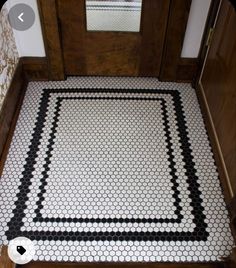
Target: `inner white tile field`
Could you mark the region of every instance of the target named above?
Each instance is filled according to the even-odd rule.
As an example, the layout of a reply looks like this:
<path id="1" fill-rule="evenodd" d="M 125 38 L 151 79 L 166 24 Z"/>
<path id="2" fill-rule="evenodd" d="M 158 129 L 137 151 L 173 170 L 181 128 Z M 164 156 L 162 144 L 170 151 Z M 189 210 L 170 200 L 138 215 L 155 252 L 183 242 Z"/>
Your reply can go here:
<path id="1" fill-rule="evenodd" d="M 58 124 L 50 170 L 42 213 L 47 214 L 47 210 L 55 217 L 65 217 L 69 215 L 73 217 L 90 217 L 97 218 L 110 217 L 114 218 L 118 215 L 125 217 L 143 217 L 147 216 L 160 217 L 173 216 L 175 209 L 171 211 L 174 200 L 170 174 L 168 164 L 165 160 L 168 156 L 165 141 L 165 131 L 159 127 L 162 123 L 160 104 L 157 102 L 144 102 L 128 100 L 119 101 L 115 100 L 64 100 L 62 103 L 60 119 Z M 59 208 L 55 206 L 55 202 L 59 202 Z M 72 213 L 67 213 L 73 205 Z M 120 117 L 117 123 L 116 117 Z M 163 146 L 157 146 L 163 142 Z"/>

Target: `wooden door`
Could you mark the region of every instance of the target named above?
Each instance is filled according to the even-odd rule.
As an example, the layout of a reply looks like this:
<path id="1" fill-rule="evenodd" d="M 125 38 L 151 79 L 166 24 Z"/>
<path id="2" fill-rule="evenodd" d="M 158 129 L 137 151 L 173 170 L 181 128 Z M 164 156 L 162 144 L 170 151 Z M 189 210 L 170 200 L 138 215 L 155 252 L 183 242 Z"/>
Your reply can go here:
<path id="1" fill-rule="evenodd" d="M 211 44 L 204 69 L 200 80 L 200 84 L 205 95 L 209 108 L 219 142 L 226 170 L 226 175 L 232 186 L 231 195 L 236 195 L 236 36 L 235 32 L 236 26 L 236 12 L 229 0 L 223 0 L 220 10 Z"/>
<path id="2" fill-rule="evenodd" d="M 163 49 L 167 24 L 169 10 L 170 0 L 142 0 L 142 8 L 140 30 L 139 32 L 111 31 L 87 31 L 86 5 L 85 0 L 57 0 L 58 13 L 65 70 L 66 75 L 99 75 L 122 76 L 151 76 L 158 77 L 160 70 Z M 102 2 L 117 2 L 114 0 L 102 0 Z M 121 2 L 139 2 L 136 0 L 120 1 Z"/>

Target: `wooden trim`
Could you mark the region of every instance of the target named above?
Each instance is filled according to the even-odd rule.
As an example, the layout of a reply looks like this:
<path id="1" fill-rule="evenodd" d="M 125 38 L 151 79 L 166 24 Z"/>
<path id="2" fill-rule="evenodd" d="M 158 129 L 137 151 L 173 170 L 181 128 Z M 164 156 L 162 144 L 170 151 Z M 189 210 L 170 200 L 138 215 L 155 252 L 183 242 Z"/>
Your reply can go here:
<path id="1" fill-rule="evenodd" d="M 172 0 L 171 2 L 167 29 L 166 38 L 162 61 L 162 66 L 159 79 L 162 81 L 177 81 L 177 71 L 181 56 L 181 53 L 187 24 L 192 0 Z"/>
<path id="2" fill-rule="evenodd" d="M 9 88 L 2 107 L 0 115 L 0 138 L 1 136 L 0 143 L 0 176 L 2 171 L 4 164 L 8 151 L 10 143 L 14 130 L 20 109 L 21 104 L 23 100 L 24 93 L 26 89 L 27 85 L 27 81 L 23 71 L 23 67 L 21 59 L 20 59 L 16 68 L 16 70 L 10 86 Z"/>
<path id="3" fill-rule="evenodd" d="M 24 72 L 28 81 L 45 81 L 49 80 L 49 72 L 48 68 L 47 59 L 46 57 L 23 57 L 21 59 L 23 66 Z"/>
<path id="4" fill-rule="evenodd" d="M 3 246 L 1 251 L 0 254 L 0 268 L 15 268 L 16 266 L 10 259 L 8 256 L 7 247 L 5 246 Z"/>
<path id="5" fill-rule="evenodd" d="M 46 53 L 50 80 L 65 80 L 64 64 L 63 60 L 61 43 L 59 31 L 57 11 L 56 0 L 38 0 L 39 13 L 40 15 L 43 34 Z"/>
<path id="6" fill-rule="evenodd" d="M 236 241 L 236 197 L 235 197 L 231 199 L 229 204 L 228 206 L 229 214 L 230 212 L 231 226 L 232 232 L 235 238 Z M 236 263 L 236 258 L 235 260 Z M 236 257 L 236 255 L 234 256 Z"/>
<path id="7" fill-rule="evenodd" d="M 205 59 L 207 54 L 208 49 L 208 45 L 207 47 L 206 44 L 208 38 L 209 30 L 214 26 L 218 12 L 221 1 L 222 0 L 213 0 L 215 1 L 211 1 L 211 4 L 208 16 L 208 18 L 206 22 L 205 28 L 203 36 L 200 50 L 198 60 L 198 69 L 196 73 L 196 76 L 193 82 L 194 87 L 198 86 L 197 85 L 198 80 L 199 81 L 204 64 Z"/>
<path id="8" fill-rule="evenodd" d="M 198 68 L 198 59 L 196 58 L 181 58 L 177 67 L 176 80 L 178 82 L 193 82 L 195 79 Z"/>
<path id="9" fill-rule="evenodd" d="M 181 1 L 175 0 L 177 1 L 172 1 L 170 12 L 170 16 L 167 31 L 167 35 L 165 47 L 165 51 L 163 55 L 162 66 L 160 77 L 161 82 L 162 81 L 192 82 L 196 87 L 196 81 L 200 74 L 202 68 L 206 53 L 207 47 L 205 46 L 208 35 L 209 30 L 214 23 L 219 6 L 220 0 L 212 1 L 202 41 L 199 57 L 197 58 L 181 58 L 181 53 L 188 20 L 189 12 L 191 5 L 191 1 L 186 1 L 184 9 L 181 9 Z"/>

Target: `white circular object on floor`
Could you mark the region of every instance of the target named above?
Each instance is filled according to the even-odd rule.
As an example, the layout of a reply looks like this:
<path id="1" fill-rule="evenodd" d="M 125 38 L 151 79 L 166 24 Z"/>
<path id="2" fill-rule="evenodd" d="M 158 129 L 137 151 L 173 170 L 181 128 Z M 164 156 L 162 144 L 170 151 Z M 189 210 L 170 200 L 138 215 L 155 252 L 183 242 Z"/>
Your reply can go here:
<path id="1" fill-rule="evenodd" d="M 33 258 L 35 254 L 35 248 L 33 242 L 29 239 L 25 237 L 18 237 L 10 241 L 8 248 L 8 254 L 10 258 L 14 263 L 19 264 L 21 265 L 26 264 L 33 260 Z"/>

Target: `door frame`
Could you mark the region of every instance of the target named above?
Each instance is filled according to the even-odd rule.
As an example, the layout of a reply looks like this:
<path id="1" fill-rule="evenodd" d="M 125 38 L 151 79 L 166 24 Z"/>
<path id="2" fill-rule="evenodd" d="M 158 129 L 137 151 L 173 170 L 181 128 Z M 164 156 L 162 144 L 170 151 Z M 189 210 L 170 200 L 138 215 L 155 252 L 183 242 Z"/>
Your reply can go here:
<path id="1" fill-rule="evenodd" d="M 201 75 L 204 67 L 205 62 L 210 46 L 210 39 L 209 41 L 210 33 L 212 36 L 215 26 L 216 22 L 222 1 L 223 0 L 212 0 L 211 5 L 209 11 L 208 17 L 206 23 L 201 46 L 198 59 L 198 72 L 197 70 L 195 81 L 193 81 L 193 86 L 196 87 L 201 79 Z"/>
<path id="2" fill-rule="evenodd" d="M 160 74 L 158 78 L 162 81 L 178 81 L 177 72 L 181 58 L 181 52 L 190 9 L 192 0 L 170 0 L 169 13 L 163 50 L 161 69 Z M 42 26 L 43 37 L 45 46 L 49 76 L 49 80 L 64 80 L 66 76 L 64 66 L 60 28 L 60 21 L 58 20 L 57 5 L 57 0 L 38 0 L 39 13 Z M 192 62 L 187 62 L 187 65 L 192 64 Z"/>

